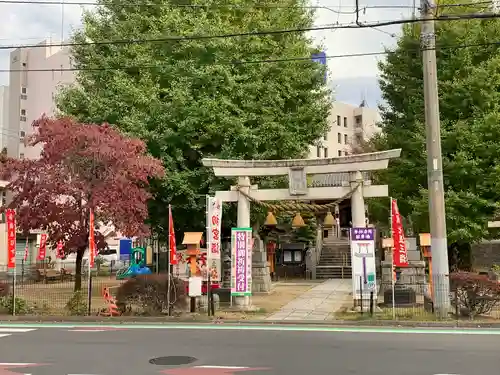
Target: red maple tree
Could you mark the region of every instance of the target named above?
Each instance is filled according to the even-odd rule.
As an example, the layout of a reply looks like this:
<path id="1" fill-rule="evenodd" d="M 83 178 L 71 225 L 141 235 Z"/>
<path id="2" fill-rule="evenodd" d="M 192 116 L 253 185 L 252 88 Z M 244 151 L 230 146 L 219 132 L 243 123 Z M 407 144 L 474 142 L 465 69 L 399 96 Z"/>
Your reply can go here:
<path id="1" fill-rule="evenodd" d="M 79 123 L 70 118 L 52 119 L 44 116 L 32 124 L 37 131 L 27 141 L 28 146 L 41 148 L 40 159 L 15 159 L 3 157 L 0 167 L 0 176 L 9 182 L 7 188 L 12 194 L 12 199 L 6 208 L 16 208 L 18 228 L 26 234 L 31 230 L 39 229 L 47 232 L 50 244 L 54 246 L 61 239 L 64 243 L 65 253 L 76 252 L 76 273 L 75 290 L 81 289 L 81 269 L 83 256 L 88 246 L 89 231 L 88 222 L 90 208 L 94 210 L 97 222 L 111 224 L 125 236 L 143 236 L 148 234 L 149 230 L 145 222 L 148 213 L 147 209 L 149 178 L 162 178 L 164 171 L 160 161 L 146 155 L 146 146 L 141 140 L 127 137 L 108 124 L 99 125 Z M 106 245 L 102 234 L 94 227 L 97 249 L 103 249 Z"/>

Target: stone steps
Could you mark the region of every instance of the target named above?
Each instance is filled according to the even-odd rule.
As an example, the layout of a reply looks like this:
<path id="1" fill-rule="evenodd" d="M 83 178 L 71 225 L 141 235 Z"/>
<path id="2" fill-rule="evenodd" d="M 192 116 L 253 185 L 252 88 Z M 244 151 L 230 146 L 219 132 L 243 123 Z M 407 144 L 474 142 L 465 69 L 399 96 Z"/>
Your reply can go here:
<path id="1" fill-rule="evenodd" d="M 351 267 L 333 266 L 324 266 L 318 265 L 316 269 L 316 279 L 352 279 L 352 271 Z"/>

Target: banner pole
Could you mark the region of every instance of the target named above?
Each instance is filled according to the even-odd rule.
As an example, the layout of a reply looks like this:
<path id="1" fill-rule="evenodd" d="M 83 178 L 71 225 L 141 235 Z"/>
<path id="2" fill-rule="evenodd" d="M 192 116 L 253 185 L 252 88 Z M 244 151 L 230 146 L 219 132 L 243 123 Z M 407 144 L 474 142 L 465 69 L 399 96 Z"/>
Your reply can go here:
<path id="1" fill-rule="evenodd" d="M 171 223 L 172 221 L 172 217 L 171 204 L 169 204 L 169 218 L 168 235 L 168 239 L 167 256 L 168 260 L 167 265 L 168 263 L 167 270 L 167 316 L 171 316 L 171 308 L 170 304 L 171 304 L 170 298 L 171 286 L 171 250 L 170 246 L 172 233 Z"/>
<path id="2" fill-rule="evenodd" d="M 208 316 L 210 316 L 210 294 L 211 290 L 210 285 L 211 282 L 209 274 L 210 273 L 211 255 L 210 249 L 211 249 L 210 223 L 210 218 L 211 214 L 210 209 L 210 197 L 207 193 L 206 198 L 206 242 L 205 240 L 206 248 L 206 265 L 205 270 L 206 268 L 207 296 L 207 306 Z"/>
<path id="3" fill-rule="evenodd" d="M 393 246 L 391 248 L 391 269 L 392 298 L 392 315 L 394 321 L 396 319 L 395 300 L 395 283 L 396 273 L 394 259 L 394 244 L 393 227 L 392 222 L 393 212 L 393 199 L 394 198 L 390 197 L 390 203 L 389 218 L 391 237 L 393 242 Z"/>

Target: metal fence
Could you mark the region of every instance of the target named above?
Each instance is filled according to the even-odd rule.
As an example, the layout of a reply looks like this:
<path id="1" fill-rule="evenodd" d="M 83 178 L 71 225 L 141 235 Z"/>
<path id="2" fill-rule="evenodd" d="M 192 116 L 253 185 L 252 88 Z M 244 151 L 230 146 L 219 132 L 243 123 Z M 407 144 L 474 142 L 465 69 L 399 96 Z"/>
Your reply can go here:
<path id="1" fill-rule="evenodd" d="M 462 320 L 493 321 L 500 318 L 500 283 L 485 276 L 465 274 L 457 276 L 452 274 L 449 286 L 449 294 L 438 289 L 442 284 L 439 277 L 433 277 L 433 281 L 396 283 L 393 291 L 392 284 L 381 284 L 377 291 L 362 290 L 363 299 L 352 295 L 343 302 L 342 307 L 337 304 L 322 305 L 322 309 L 330 307 L 331 311 L 326 314 L 314 312 L 315 300 L 306 305 L 298 303 L 294 316 L 304 315 L 317 316 L 323 314 L 326 320 L 411 320 L 415 321 Z M 75 294 L 75 278 L 72 274 L 54 273 L 35 277 L 33 272 L 26 270 L 24 276 L 4 274 L 0 281 L 0 315 L 45 315 L 49 316 L 96 315 L 109 307 L 104 291 L 106 288 L 113 296 L 126 280 L 118 280 L 114 269 L 103 268 L 92 272 L 89 285 L 89 275 L 85 271 L 82 275 L 82 289 Z M 246 313 L 245 319 L 263 319 L 271 316 L 295 298 L 300 298 L 301 293 L 295 293 L 294 297 L 287 298 L 287 290 L 300 287 L 282 282 L 281 290 L 279 284 L 270 295 L 261 294 L 253 296 L 253 305 L 257 308 L 253 315 Z M 150 285 L 130 288 L 137 294 L 137 289 L 141 293 L 135 301 L 135 309 L 128 311 L 133 315 L 166 315 L 165 309 L 156 309 L 146 311 L 145 306 L 152 303 L 158 305 L 158 299 L 164 299 L 165 294 L 162 290 L 152 293 Z M 224 288 L 213 291 L 216 295 L 214 305 L 217 315 L 230 319 L 243 317 L 231 302 L 230 289 Z M 186 299 L 185 284 L 181 284 L 173 298 L 183 299 L 187 302 L 182 308 L 184 312 L 189 312 L 193 306 L 198 313 L 207 314 L 208 297 L 204 296 L 198 298 L 192 307 Z M 166 273 L 152 274 L 152 280 L 161 282 L 152 285 L 165 285 Z M 447 304 L 446 314 L 439 314 L 438 307 Z M 443 301 L 435 300 L 442 297 Z"/>
<path id="2" fill-rule="evenodd" d="M 428 275 L 424 282 L 386 283 L 381 285 L 377 293 L 363 292 L 364 298 L 354 299 L 353 306 L 346 306 L 335 314 L 335 319 L 344 320 L 405 320 L 424 321 L 447 320 L 471 320 L 492 321 L 500 319 L 500 283 L 485 276 L 463 272 L 465 273 L 452 274 L 445 281 L 450 283 L 445 289 L 442 276 L 434 275 L 431 283 Z"/>

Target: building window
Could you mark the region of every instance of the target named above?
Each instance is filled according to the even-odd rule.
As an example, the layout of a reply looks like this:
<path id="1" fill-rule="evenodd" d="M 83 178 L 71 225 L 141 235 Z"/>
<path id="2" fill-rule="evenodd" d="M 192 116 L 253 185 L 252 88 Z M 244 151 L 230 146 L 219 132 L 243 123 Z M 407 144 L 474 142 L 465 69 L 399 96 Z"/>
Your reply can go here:
<path id="1" fill-rule="evenodd" d="M 26 67 L 27 65 L 24 61 L 22 64 L 23 67 Z"/>
<path id="2" fill-rule="evenodd" d="M 328 139 L 328 133 L 324 135 L 324 140 L 327 141 Z"/>
<path id="3" fill-rule="evenodd" d="M 21 89 L 21 93 L 24 94 L 28 93 L 27 92 L 27 91 L 26 87 L 22 87 Z"/>
<path id="4" fill-rule="evenodd" d="M 326 147 L 324 147 L 324 157 L 327 158 L 328 156 L 328 148 Z"/>
<path id="5" fill-rule="evenodd" d="M 337 125 L 340 126 L 341 126 L 341 117 L 339 116 L 337 116 Z"/>
<path id="6" fill-rule="evenodd" d="M 344 143 L 347 144 L 348 144 L 348 135 L 346 134 L 344 134 Z"/>
<path id="7" fill-rule="evenodd" d="M 341 144 L 342 142 L 342 134 L 341 133 L 337 133 L 338 135 L 338 143 Z"/>
<path id="8" fill-rule="evenodd" d="M 20 131 L 20 140 L 21 142 L 24 141 L 25 137 L 26 133 L 25 135 L 25 131 Z"/>
<path id="9" fill-rule="evenodd" d="M 344 117 L 344 127 L 347 128 L 348 127 L 347 122 L 347 117 Z"/>
<path id="10" fill-rule="evenodd" d="M 24 153 L 20 153 L 19 157 L 20 159 L 24 159 Z"/>
<path id="11" fill-rule="evenodd" d="M 355 117 L 355 122 L 357 126 L 360 126 L 362 123 L 362 117 L 363 116 L 359 115 Z"/>
<path id="12" fill-rule="evenodd" d="M 21 116 L 25 116 L 26 114 L 26 110 L 25 109 L 21 109 L 20 114 L 21 112 Z"/>
<path id="13" fill-rule="evenodd" d="M 319 146 L 317 146 L 317 157 L 320 158 L 321 156 L 321 147 Z"/>
<path id="14" fill-rule="evenodd" d="M 340 149 L 338 152 L 338 156 L 342 156 L 342 152 Z"/>

